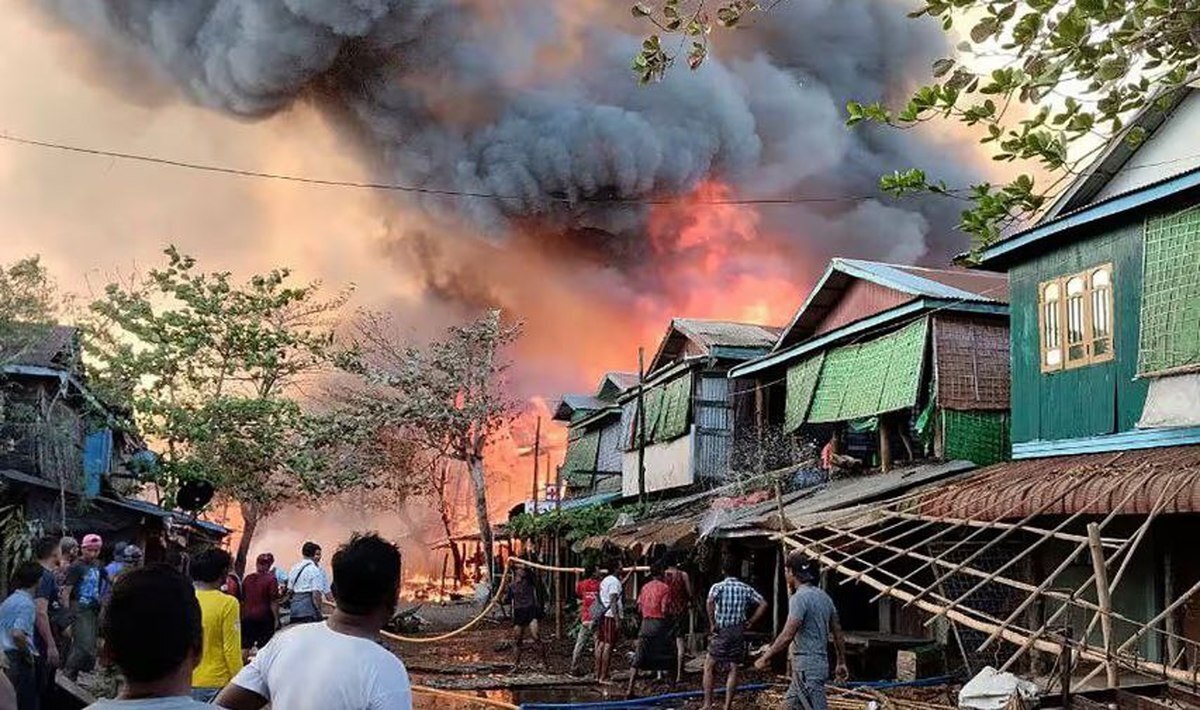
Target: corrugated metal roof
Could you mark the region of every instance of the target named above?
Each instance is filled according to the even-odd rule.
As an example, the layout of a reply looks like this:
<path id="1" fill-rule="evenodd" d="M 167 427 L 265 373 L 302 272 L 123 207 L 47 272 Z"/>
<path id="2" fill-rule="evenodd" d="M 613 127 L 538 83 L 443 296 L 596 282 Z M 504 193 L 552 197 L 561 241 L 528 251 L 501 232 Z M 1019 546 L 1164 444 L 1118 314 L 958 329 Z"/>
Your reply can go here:
<path id="1" fill-rule="evenodd" d="M 835 510 L 852 509 L 860 504 L 882 499 L 927 484 L 963 474 L 976 467 L 965 460 L 897 468 L 887 473 L 877 473 L 835 480 L 790 494 L 784 498 L 784 517 L 792 527 L 811 525 L 820 518 L 817 514 Z M 772 531 L 779 527 L 778 502 L 771 500 L 732 514 L 714 532 L 717 537 L 742 536 L 749 530 Z"/>
<path id="2" fill-rule="evenodd" d="M 0 360 L 10 364 L 71 370 L 75 369 L 77 358 L 75 343 L 78 332 L 76 328 L 67 326 L 39 324 L 18 324 L 14 327 L 18 332 L 14 333 L 14 342 L 0 344 Z"/>
<path id="3" fill-rule="evenodd" d="M 672 325 L 688 337 L 708 347 L 718 346 L 733 347 L 768 347 L 773 345 L 780 332 L 780 328 L 751 323 L 685 318 L 675 318 Z"/>
<path id="4" fill-rule="evenodd" d="M 780 332 L 778 328 L 764 325 L 740 322 L 683 318 L 673 318 L 654 356 L 647 366 L 647 373 L 655 373 L 682 359 L 698 355 L 711 356 L 718 354 L 714 350 L 725 348 L 737 351 L 736 356 L 723 353 L 719 355 L 744 359 L 765 353 L 774 345 Z M 689 342 L 695 347 L 689 348 Z"/>
<path id="5" fill-rule="evenodd" d="M 920 506 L 923 513 L 938 516 L 984 520 L 1019 518 L 1034 514 L 1067 515 L 1079 512 L 1106 514 L 1115 510 L 1123 514 L 1148 514 L 1162 493 L 1179 490 L 1168 498 L 1164 513 L 1200 513 L 1200 446 L 1173 447 L 1006 462 L 984 468 L 972 473 L 967 479 L 942 486 L 921 499 Z"/>
<path id="6" fill-rule="evenodd" d="M 570 421 L 575 411 L 597 411 L 610 406 L 608 402 L 603 401 L 593 395 L 579 394 L 564 394 L 555 409 L 553 418 L 557 421 Z"/>
<path id="7" fill-rule="evenodd" d="M 616 388 L 622 391 L 632 388 L 638 384 L 638 374 L 635 372 L 623 372 L 616 371 L 606 373 L 597 391 L 602 392 L 607 382 L 611 382 Z"/>
<path id="8" fill-rule="evenodd" d="M 855 280 L 864 280 L 915 298 L 923 297 L 987 303 L 1008 303 L 1007 274 L 985 271 L 954 268 L 929 268 L 892 264 L 858 259 L 832 258 L 825 271 L 774 345 L 774 351 L 780 351 L 812 336 L 821 322 L 841 299 Z"/>

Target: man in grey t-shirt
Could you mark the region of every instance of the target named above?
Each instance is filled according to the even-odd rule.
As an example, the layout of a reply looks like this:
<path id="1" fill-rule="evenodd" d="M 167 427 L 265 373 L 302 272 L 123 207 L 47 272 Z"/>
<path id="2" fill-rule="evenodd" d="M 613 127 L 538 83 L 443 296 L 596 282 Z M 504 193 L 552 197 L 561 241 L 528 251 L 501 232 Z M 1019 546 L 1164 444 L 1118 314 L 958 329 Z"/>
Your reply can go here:
<path id="1" fill-rule="evenodd" d="M 778 637 L 758 658 L 754 666 L 761 670 L 766 669 L 771 658 L 790 644 L 793 658 L 792 678 L 785 700 L 787 710 L 826 710 L 828 706 L 824 687 L 829 677 L 828 642 L 832 633 L 837 659 L 835 678 L 843 682 L 848 676 L 845 661 L 844 639 L 834 603 L 824 591 L 814 585 L 817 575 L 815 567 L 798 550 L 788 556 L 785 567 L 788 584 L 793 593 L 790 598 L 788 620 Z"/>

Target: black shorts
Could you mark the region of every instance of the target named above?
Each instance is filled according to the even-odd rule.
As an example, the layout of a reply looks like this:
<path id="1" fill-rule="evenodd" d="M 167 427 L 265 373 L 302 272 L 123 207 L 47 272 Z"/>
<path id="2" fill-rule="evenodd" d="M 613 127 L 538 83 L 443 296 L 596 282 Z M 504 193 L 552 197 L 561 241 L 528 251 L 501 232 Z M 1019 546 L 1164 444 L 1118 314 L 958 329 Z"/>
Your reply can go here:
<path id="1" fill-rule="evenodd" d="M 543 610 L 539 607 L 514 608 L 513 611 L 513 620 L 514 626 L 523 627 L 530 625 L 533 621 L 542 619 L 544 615 Z"/>
<path id="2" fill-rule="evenodd" d="M 248 649 L 257 646 L 260 650 L 268 643 L 275 633 L 275 622 L 273 618 L 268 617 L 264 619 L 255 619 L 249 618 L 241 620 L 241 644 L 243 649 Z"/>

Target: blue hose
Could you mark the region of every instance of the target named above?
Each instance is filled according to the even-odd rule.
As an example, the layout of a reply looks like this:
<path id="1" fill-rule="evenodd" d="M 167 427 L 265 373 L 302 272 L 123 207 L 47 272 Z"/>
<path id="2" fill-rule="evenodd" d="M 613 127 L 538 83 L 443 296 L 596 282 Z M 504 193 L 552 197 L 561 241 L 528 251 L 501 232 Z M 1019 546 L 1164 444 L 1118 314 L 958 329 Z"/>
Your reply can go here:
<path id="1" fill-rule="evenodd" d="M 622 708 L 639 708 L 667 701 L 703 697 L 703 691 L 686 691 L 626 700 L 600 701 L 571 703 L 526 703 L 521 705 L 522 710 L 562 710 L 573 709 L 616 710 Z M 740 685 L 734 692 L 744 692 L 757 691 L 769 688 L 769 684 L 759 684 Z M 723 694 L 725 688 L 714 689 L 716 694 Z"/>

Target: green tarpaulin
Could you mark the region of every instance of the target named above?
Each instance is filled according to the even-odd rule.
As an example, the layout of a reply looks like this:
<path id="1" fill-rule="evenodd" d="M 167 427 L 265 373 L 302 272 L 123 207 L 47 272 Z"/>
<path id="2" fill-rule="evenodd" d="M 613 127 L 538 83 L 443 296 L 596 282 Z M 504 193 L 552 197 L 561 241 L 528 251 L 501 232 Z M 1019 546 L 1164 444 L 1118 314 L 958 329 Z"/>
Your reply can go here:
<path id="1" fill-rule="evenodd" d="M 1192 366 L 1200 370 L 1200 212 L 1189 210 L 1182 213 L 1146 220 L 1144 267 L 1140 321 L 1139 373 L 1148 374 Z"/>
<path id="2" fill-rule="evenodd" d="M 569 440 L 563 463 L 563 474 L 568 477 L 573 474 L 582 473 L 590 474 L 596 470 L 596 466 L 600 435 L 600 430 L 595 430 Z"/>
<path id="3" fill-rule="evenodd" d="M 898 331 L 865 343 L 836 348 L 826 354 L 806 421 L 813 423 L 824 423 L 856 419 L 915 406 L 921 378 L 928 322 L 925 318 Z"/>
<path id="4" fill-rule="evenodd" d="M 981 466 L 1007 460 L 1010 453 L 1010 413 L 1003 411 L 977 411 L 943 410 L 944 455 L 947 460 L 966 460 Z"/>
<path id="5" fill-rule="evenodd" d="M 803 423 L 808 413 L 824 359 L 823 353 L 790 368 L 787 373 L 786 394 L 785 428 L 787 432 L 796 431 Z"/>

